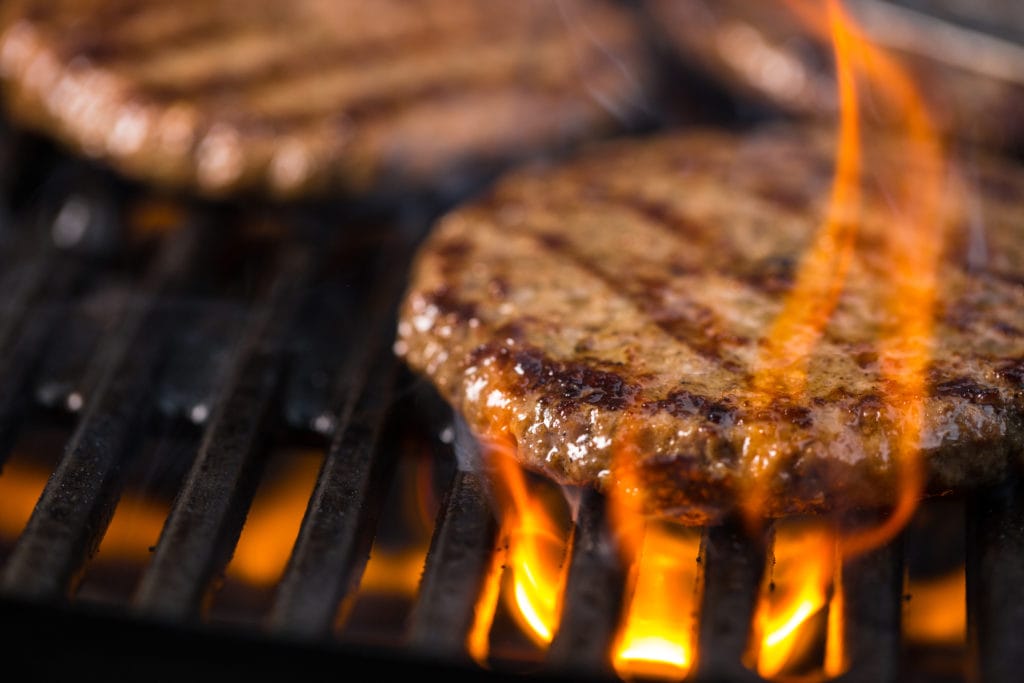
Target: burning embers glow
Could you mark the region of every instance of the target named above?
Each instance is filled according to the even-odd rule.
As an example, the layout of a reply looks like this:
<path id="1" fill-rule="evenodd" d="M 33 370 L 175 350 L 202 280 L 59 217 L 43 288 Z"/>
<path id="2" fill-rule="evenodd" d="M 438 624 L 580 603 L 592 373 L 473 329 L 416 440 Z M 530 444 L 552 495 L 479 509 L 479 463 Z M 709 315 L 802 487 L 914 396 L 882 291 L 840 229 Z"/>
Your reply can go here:
<path id="1" fill-rule="evenodd" d="M 904 613 L 903 632 L 908 641 L 920 644 L 937 644 L 951 646 L 963 645 L 966 641 L 967 626 L 966 603 L 966 570 L 962 567 L 947 574 L 926 580 L 910 580 L 907 589 L 910 599 Z"/>

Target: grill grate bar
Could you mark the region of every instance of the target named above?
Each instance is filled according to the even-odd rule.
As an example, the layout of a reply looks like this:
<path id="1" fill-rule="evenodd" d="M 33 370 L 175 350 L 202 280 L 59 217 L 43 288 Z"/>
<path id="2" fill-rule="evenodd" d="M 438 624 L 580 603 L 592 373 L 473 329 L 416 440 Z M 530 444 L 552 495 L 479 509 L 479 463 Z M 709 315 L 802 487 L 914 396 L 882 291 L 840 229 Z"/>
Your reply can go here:
<path id="1" fill-rule="evenodd" d="M 60 334 L 54 338 L 35 376 L 32 387 L 33 399 L 45 409 L 77 411 L 81 409 L 80 399 L 93 393 L 102 368 L 97 367 L 94 356 L 122 319 L 130 296 L 129 287 L 98 284 L 93 279 L 86 290 L 71 305 L 61 325 Z"/>
<path id="2" fill-rule="evenodd" d="M 467 658 L 465 642 L 473 623 L 475 606 L 491 562 L 497 528 L 490 506 L 486 480 L 477 473 L 459 470 L 454 475 L 440 510 L 421 579 L 416 601 L 409 618 L 408 643 L 412 649 L 443 659 L 456 660 Z"/>
<path id="3" fill-rule="evenodd" d="M 264 303 L 247 328 L 245 340 L 240 344 L 233 371 L 220 396 L 198 454 L 177 497 L 160 536 L 151 565 L 142 578 L 133 602 L 138 609 L 161 617 L 182 619 L 196 616 L 213 579 L 225 569 L 239 536 L 258 481 L 260 458 L 266 442 L 264 436 L 283 371 L 283 351 L 294 310 L 308 290 L 313 254 L 312 248 L 295 248 L 285 253 Z"/>
<path id="4" fill-rule="evenodd" d="M 283 389 L 284 418 L 289 426 L 295 430 L 313 432 L 329 440 L 337 426 L 337 416 L 335 408 L 337 388 L 331 383 L 338 378 L 338 369 L 345 367 L 346 359 L 353 351 L 354 340 L 350 339 L 353 313 L 357 308 L 351 280 L 353 274 L 345 273 L 345 277 L 335 277 L 318 288 L 309 311 L 305 311 L 297 325 L 296 346 L 288 384 Z"/>
<path id="5" fill-rule="evenodd" d="M 50 280 L 54 277 L 55 259 L 54 251 L 43 246 L 40 253 L 34 254 L 31 263 L 24 265 L 7 280 L 3 284 L 3 291 L 7 293 L 0 302 L 0 348 L 8 349 L 14 345 L 26 321 L 47 302 L 47 295 L 50 290 Z"/>
<path id="6" fill-rule="evenodd" d="M 762 680 L 742 665 L 742 659 L 749 644 L 750 630 L 765 566 L 765 537 L 753 538 L 737 522 L 707 528 L 704 536 L 702 551 L 703 577 L 703 592 L 699 614 L 697 679 L 703 681 L 727 680 L 740 682 Z"/>
<path id="7" fill-rule="evenodd" d="M 202 252 L 197 226 L 187 226 L 176 232 L 163 246 L 157 260 L 128 309 L 116 337 L 110 343 L 109 354 L 97 360 L 104 368 L 101 380 L 65 450 L 65 454 L 41 496 L 0 577 L 0 589 L 26 597 L 58 599 L 68 594 L 77 573 L 97 546 L 109 522 L 120 491 L 122 462 L 140 431 L 149 403 L 147 399 L 165 347 L 164 313 L 159 305 L 163 298 L 183 285 Z"/>
<path id="8" fill-rule="evenodd" d="M 1005 681 L 1019 681 L 1024 670 L 1024 650 L 1021 646 L 1021 635 L 1024 631 L 1024 497 L 1024 488 L 1018 480 L 977 494 L 968 506 L 967 593 L 969 665 L 971 680 L 998 683 Z"/>
<path id="9" fill-rule="evenodd" d="M 593 490 L 589 489 L 582 493 L 578 515 L 573 534 L 571 561 L 566 582 L 560 626 L 548 653 L 548 664 L 555 669 L 584 672 L 609 678 L 613 676 L 609 662 L 609 653 L 619 619 L 625 575 L 606 525 L 605 497 Z"/>
<path id="10" fill-rule="evenodd" d="M 58 303 L 69 297 L 81 279 L 82 269 L 79 262 L 71 257 L 50 253 L 40 259 L 39 269 L 50 274 L 44 281 L 37 280 L 37 285 L 26 298 L 31 301 L 16 306 L 17 309 L 33 308 L 36 314 L 29 318 L 16 336 L 13 332 L 0 332 L 0 339 L 9 339 L 9 346 L 0 346 L 0 446 L 0 466 L 4 462 L 14 444 L 20 422 L 30 408 L 32 402 L 26 395 L 30 380 L 44 356 L 45 350 L 62 314 Z"/>
<path id="11" fill-rule="evenodd" d="M 370 319 L 341 373 L 333 411 L 338 424 L 315 485 L 299 534 L 270 612 L 268 627 L 281 633 L 318 638 L 329 635 L 346 598 L 353 598 L 367 561 L 395 459 L 394 451 L 377 445 L 395 398 L 398 364 L 387 341 L 392 333 L 408 255 L 404 252 L 384 256 L 378 268 L 378 286 L 362 319 Z"/>
<path id="12" fill-rule="evenodd" d="M 846 683 L 860 682 L 881 683 L 898 680 L 900 672 L 902 595 L 903 585 L 903 537 L 898 537 L 884 546 L 846 561 L 842 568 L 842 585 L 844 600 L 843 646 L 844 658 L 850 665 L 850 669 L 837 679 Z"/>
<path id="13" fill-rule="evenodd" d="M 186 420 L 198 425 L 206 423 L 220 387 L 224 386 L 231 363 L 234 350 L 242 340 L 239 331 L 245 327 L 246 315 L 241 306 L 234 307 L 222 302 L 184 320 L 173 350 L 169 355 L 158 386 L 157 400 L 160 413 L 172 420 Z"/>

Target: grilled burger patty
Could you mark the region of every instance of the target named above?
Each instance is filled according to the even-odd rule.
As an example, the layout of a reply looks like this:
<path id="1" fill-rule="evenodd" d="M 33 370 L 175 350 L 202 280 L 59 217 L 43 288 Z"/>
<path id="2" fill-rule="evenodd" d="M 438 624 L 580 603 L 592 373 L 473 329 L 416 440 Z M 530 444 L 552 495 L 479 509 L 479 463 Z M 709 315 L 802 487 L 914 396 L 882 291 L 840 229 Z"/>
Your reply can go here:
<path id="1" fill-rule="evenodd" d="M 644 46 L 632 17 L 608 0 L 574 0 L 555 3 L 512 0 L 334 0 L 258 1 L 16 0 L 4 3 L 0 40 L 0 69 L 12 115 L 138 178 L 219 196 L 240 190 L 269 191 L 281 197 L 340 190 L 358 194 L 396 184 L 436 186 L 465 170 L 503 163 L 614 130 L 639 110 L 647 69 Z"/>
<path id="2" fill-rule="evenodd" d="M 899 494 L 898 426 L 903 409 L 883 371 L 878 342 L 892 292 L 885 284 L 894 267 L 879 247 L 894 224 L 890 162 L 907 153 L 902 143 L 871 142 L 861 222 L 846 284 L 809 360 L 805 392 L 768 401 L 753 387 L 760 349 L 793 284 L 798 264 L 825 216 L 833 170 L 833 136 L 812 129 L 771 127 L 740 133 L 694 130 L 593 146 L 565 166 L 519 169 L 486 195 L 443 216 L 420 248 L 400 315 L 395 352 L 432 383 L 479 437 L 511 436 L 520 463 L 561 483 L 608 488 L 616 472 L 630 472 L 640 480 L 650 510 L 694 522 L 709 522 L 735 511 L 751 484 L 751 462 L 770 459 L 775 465 L 763 479 L 766 515 L 775 515 L 891 505 Z M 1024 449 L 1024 171 L 1005 162 L 974 158 L 950 176 L 943 193 L 945 244 L 939 267 L 921 441 L 929 494 L 1000 479 Z"/>
<path id="3" fill-rule="evenodd" d="M 747 0 L 642 0 L 655 35 L 684 60 L 734 92 L 793 114 L 833 119 L 837 108 L 831 47 L 815 40 L 784 1 L 754 2 Z M 929 111 L 949 134 L 980 144 L 1019 150 L 1024 142 L 1024 124 L 1019 113 L 1024 107 L 1024 51 L 1017 45 L 955 30 L 955 36 L 924 14 L 908 13 L 891 3 L 873 0 L 869 3 L 849 3 L 866 30 L 885 50 L 898 57 L 930 104 Z M 957 0 L 966 9 L 978 4 L 967 0 Z"/>

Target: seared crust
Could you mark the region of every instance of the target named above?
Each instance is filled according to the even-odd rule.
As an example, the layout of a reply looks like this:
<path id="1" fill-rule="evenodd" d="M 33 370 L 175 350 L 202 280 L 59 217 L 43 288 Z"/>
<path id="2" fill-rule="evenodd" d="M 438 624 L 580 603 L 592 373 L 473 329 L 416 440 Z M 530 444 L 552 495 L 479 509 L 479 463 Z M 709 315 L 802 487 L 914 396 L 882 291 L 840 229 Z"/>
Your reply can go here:
<path id="1" fill-rule="evenodd" d="M 810 361 L 806 396 L 763 404 L 751 386 L 758 350 L 791 285 L 797 263 L 824 216 L 832 170 L 832 136 L 802 129 L 767 129 L 744 136 L 702 130 L 597 146 L 565 167 L 523 170 L 507 178 L 483 198 L 442 218 L 419 252 L 401 313 L 395 352 L 426 377 L 483 438 L 503 431 L 514 438 L 521 463 L 562 483 L 608 488 L 614 454 L 634 444 L 634 462 L 651 510 L 691 521 L 711 521 L 735 510 L 748 486 L 752 442 L 772 454 L 778 465 L 767 484 L 766 515 L 891 505 L 897 495 L 897 410 L 886 389 L 877 348 L 886 264 L 875 247 L 891 219 L 885 182 L 887 160 L 902 153 L 900 145 L 874 144 L 865 213 L 846 287 Z M 947 192 L 945 257 L 941 264 L 922 443 L 931 494 L 999 479 L 1022 452 L 1024 417 L 1024 223 L 1021 211 L 1024 171 L 990 160 L 972 160 L 970 174 L 952 175 Z"/>
<path id="2" fill-rule="evenodd" d="M 631 17 L 608 0 L 573 0 L 566 2 L 447 0 L 334 0 L 258 1 L 17 0 L 5 3 L 0 31 L 0 70 L 13 116 L 140 179 L 217 196 L 249 189 L 286 197 L 328 192 L 366 193 L 385 186 L 438 188 L 467 169 L 498 168 L 525 155 L 550 151 L 618 128 L 640 105 L 648 69 L 641 37 Z"/>

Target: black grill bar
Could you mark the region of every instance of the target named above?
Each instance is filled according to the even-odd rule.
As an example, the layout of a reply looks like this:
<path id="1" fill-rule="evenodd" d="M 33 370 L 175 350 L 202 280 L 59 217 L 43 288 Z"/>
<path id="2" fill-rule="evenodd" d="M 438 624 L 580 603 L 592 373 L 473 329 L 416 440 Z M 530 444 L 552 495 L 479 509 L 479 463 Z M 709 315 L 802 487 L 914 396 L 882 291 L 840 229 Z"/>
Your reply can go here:
<path id="1" fill-rule="evenodd" d="M 102 370 L 95 361 L 95 351 L 108 339 L 122 319 L 131 291 L 126 285 L 101 284 L 91 281 L 88 288 L 74 303 L 61 325 L 60 333 L 52 340 L 33 381 L 33 396 L 42 407 L 53 410 L 69 410 L 73 412 L 80 410 L 83 397 L 93 393 Z"/>
<path id="2" fill-rule="evenodd" d="M 310 431 L 329 439 L 337 428 L 336 399 L 337 388 L 334 384 L 340 368 L 345 366 L 346 359 L 353 351 L 354 341 L 351 335 L 353 310 L 357 308 L 354 299 L 351 277 L 339 277 L 319 287 L 310 310 L 305 312 L 297 326 L 296 346 L 293 350 L 294 360 L 287 385 L 283 389 L 285 419 L 288 425 L 297 431 Z"/>
<path id="3" fill-rule="evenodd" d="M 437 658 L 455 661 L 467 658 L 465 642 L 473 623 L 475 606 L 491 563 L 496 531 L 496 522 L 491 509 L 487 485 L 482 475 L 460 469 L 454 475 L 441 506 L 420 583 L 416 601 L 408 620 L 408 644 L 412 649 Z"/>
<path id="4" fill-rule="evenodd" d="M 749 645 L 751 625 L 765 566 L 766 543 L 763 536 L 754 538 L 737 522 L 709 527 L 704 534 L 701 554 L 704 582 L 699 617 L 698 640 L 697 681 L 755 681 L 761 679 L 742 665 L 742 659 Z"/>
<path id="5" fill-rule="evenodd" d="M 184 420 L 198 425 L 206 423 L 216 399 L 225 383 L 237 344 L 241 342 L 239 331 L 243 329 L 246 321 L 245 312 L 241 306 L 234 307 L 225 302 L 214 301 L 212 305 L 182 321 L 182 329 L 177 330 L 177 342 L 169 356 L 162 374 L 158 394 L 158 407 L 161 413 L 172 420 Z"/>
<path id="6" fill-rule="evenodd" d="M 882 547 L 847 560 L 842 567 L 843 613 L 843 654 L 849 668 L 838 680 L 849 682 L 882 683 L 899 680 L 900 673 L 902 596 L 903 588 L 903 537 L 899 536 Z"/>
<path id="7" fill-rule="evenodd" d="M 44 246 L 35 256 L 29 264 L 24 264 L 4 281 L 3 296 L 0 303 L 0 348 L 9 349 L 21 333 L 25 320 L 31 317 L 43 303 L 48 303 L 46 296 L 50 279 L 54 276 L 55 254 Z"/>
<path id="8" fill-rule="evenodd" d="M 571 671 L 609 678 L 613 677 L 609 656 L 621 609 L 625 572 L 606 524 L 605 497 L 590 488 L 581 493 L 579 510 L 573 533 L 571 556 L 559 628 L 549 650 L 547 664 L 555 670 Z"/>
<path id="9" fill-rule="evenodd" d="M 969 668 L 969 680 L 987 683 L 1019 681 L 1024 672 L 1024 554 L 1024 489 L 1019 480 L 992 489 L 979 492 L 968 505 L 967 592 Z"/>
<path id="10" fill-rule="evenodd" d="M 314 262 L 312 248 L 301 246 L 285 252 L 266 299 L 248 327 L 231 375 L 216 405 L 197 457 L 173 506 L 157 544 L 152 563 L 143 576 L 133 601 L 138 609 L 166 618 L 183 619 L 198 615 L 203 599 L 215 578 L 225 569 L 239 536 L 258 481 L 267 427 L 283 372 L 283 350 L 295 310 L 308 291 Z"/>
<path id="11" fill-rule="evenodd" d="M 97 546 L 109 522 L 120 493 L 123 462 L 143 426 L 153 382 L 164 350 L 166 334 L 161 301 L 184 284 L 202 254 L 199 225 L 188 225 L 176 232 L 165 244 L 141 288 L 132 301 L 106 355 L 97 360 L 104 367 L 101 380 L 65 450 L 65 454 L 43 492 L 0 578 L 0 589 L 25 597 L 60 600 L 68 594 L 77 573 Z"/>
<path id="12" fill-rule="evenodd" d="M 389 342 L 393 334 L 396 313 L 409 253 L 407 247 L 379 257 L 377 285 L 364 313 L 365 326 L 360 331 L 360 338 L 341 373 L 331 414 L 336 416 L 338 425 L 319 474 L 291 556 L 268 616 L 268 628 L 295 637 L 323 638 L 330 635 L 340 613 L 345 612 L 362 576 L 376 531 L 377 521 L 397 454 L 393 448 L 382 448 L 378 443 L 395 398 L 398 364 Z"/>
<path id="13" fill-rule="evenodd" d="M 30 380 L 45 353 L 45 349 L 62 314 L 61 306 L 70 296 L 81 279 L 82 271 L 81 264 L 72 257 L 47 251 L 32 268 L 38 273 L 46 273 L 46 278 L 30 277 L 35 286 L 21 292 L 20 300 L 15 302 L 12 308 L 18 312 L 0 322 L 0 339 L 8 343 L 0 342 L 0 466 L 9 455 L 21 421 L 31 407 L 31 402 L 26 395 Z M 19 325 L 27 309 L 34 312 Z"/>

